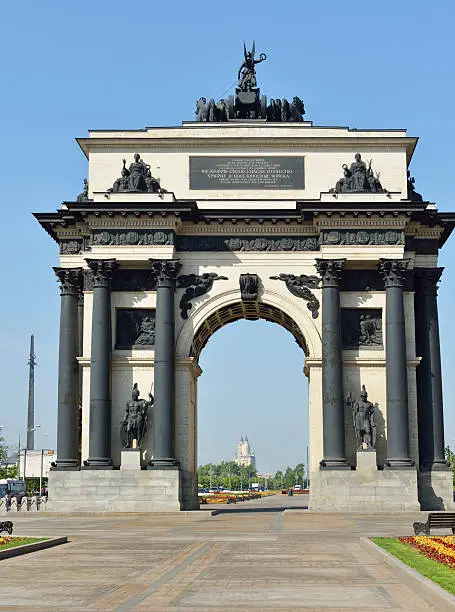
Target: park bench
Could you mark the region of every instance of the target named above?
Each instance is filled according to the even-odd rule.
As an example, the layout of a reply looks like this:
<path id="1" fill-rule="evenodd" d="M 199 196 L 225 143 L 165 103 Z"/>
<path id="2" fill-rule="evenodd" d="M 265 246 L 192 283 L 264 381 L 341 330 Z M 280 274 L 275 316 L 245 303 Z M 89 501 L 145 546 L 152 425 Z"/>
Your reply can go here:
<path id="1" fill-rule="evenodd" d="M 13 530 L 13 523 L 10 521 L 2 521 L 4 522 L 0 522 L 0 533 L 4 531 L 5 531 L 10 535 L 12 534 Z"/>
<path id="2" fill-rule="evenodd" d="M 455 512 L 430 512 L 427 520 L 425 523 L 419 522 L 414 522 L 413 525 L 415 535 L 419 535 L 419 533 L 423 533 L 429 537 L 431 528 L 441 529 L 445 528 L 450 529 L 455 536 Z"/>

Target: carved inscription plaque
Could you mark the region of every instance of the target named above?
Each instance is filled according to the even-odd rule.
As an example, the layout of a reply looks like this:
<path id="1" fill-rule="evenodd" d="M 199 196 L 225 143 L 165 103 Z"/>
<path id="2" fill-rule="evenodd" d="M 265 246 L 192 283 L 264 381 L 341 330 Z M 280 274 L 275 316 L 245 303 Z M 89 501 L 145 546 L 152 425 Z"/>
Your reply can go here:
<path id="1" fill-rule="evenodd" d="M 190 189 L 197 190 L 261 189 L 270 190 L 304 189 L 304 156 L 284 156 L 238 157 L 191 156 L 190 161 Z"/>

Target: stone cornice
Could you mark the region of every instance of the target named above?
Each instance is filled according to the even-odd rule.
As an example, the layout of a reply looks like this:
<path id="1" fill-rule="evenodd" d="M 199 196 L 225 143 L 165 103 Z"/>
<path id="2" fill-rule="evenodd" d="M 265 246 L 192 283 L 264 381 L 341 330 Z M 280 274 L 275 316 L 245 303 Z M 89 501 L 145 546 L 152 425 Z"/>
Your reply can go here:
<path id="1" fill-rule="evenodd" d="M 264 150 L 278 151 L 285 145 L 287 150 L 309 150 L 314 149 L 339 150 L 347 145 L 372 146 L 376 149 L 384 148 L 405 149 L 408 163 L 412 156 L 418 139 L 406 136 L 405 130 L 351 130 L 346 127 L 314 127 L 307 122 L 292 124 L 272 124 L 260 121 L 246 122 L 232 122 L 221 124 L 205 124 L 189 122 L 181 126 L 154 128 L 130 131 L 116 130 L 90 132 L 90 138 L 80 138 L 76 140 L 88 159 L 91 150 L 101 151 L 117 149 L 123 153 L 127 150 L 146 147 L 151 151 L 158 147 L 160 149 L 176 148 L 184 150 L 196 147 L 202 148 L 209 145 L 211 149 L 224 151 L 235 150 L 236 152 Z"/>
<path id="2" fill-rule="evenodd" d="M 404 214 L 395 215 L 361 214 L 356 215 L 348 214 L 345 215 L 336 214 L 332 215 L 327 215 L 323 216 L 319 215 L 314 218 L 314 227 L 320 229 L 363 229 L 367 228 L 372 229 L 387 229 L 391 228 L 395 229 L 404 230 L 409 222 L 409 216 Z"/>
<path id="3" fill-rule="evenodd" d="M 106 214 L 101 217 L 87 217 L 85 220 L 86 226 L 89 231 L 95 229 L 154 229 L 158 228 L 163 229 L 176 229 L 181 222 L 175 218 L 152 216 L 154 217 L 144 216 L 137 216 L 111 217 Z"/>
<path id="4" fill-rule="evenodd" d="M 298 202 L 295 210 L 224 209 L 220 210 L 198 209 L 196 202 L 184 201 L 165 205 L 141 203 L 69 203 L 54 213 L 37 213 L 33 215 L 57 243 L 61 238 L 83 238 L 89 236 L 93 229 L 158 229 L 173 229 L 177 234 L 190 235 L 194 230 L 194 234 L 258 234 L 311 235 L 318 234 L 321 229 L 372 229 L 376 228 L 405 229 L 407 234 L 418 233 L 418 237 L 438 239 L 440 248 L 455 227 L 455 213 L 441 213 L 431 210 L 425 210 L 425 204 L 405 203 L 388 207 L 385 202 L 376 207 L 358 204 L 354 210 L 346 206 L 342 209 L 316 202 Z"/>
<path id="5" fill-rule="evenodd" d="M 248 235 L 265 234 L 269 235 L 273 234 L 284 235 L 294 234 L 299 236 L 304 235 L 314 235 L 316 230 L 313 223 L 299 220 L 293 220 L 287 223 L 270 220 L 260 224 L 256 221 L 249 222 L 241 221 L 234 223 L 227 221 L 219 224 L 214 220 L 208 223 L 193 224 L 183 223 L 179 226 L 176 233 L 181 236 L 192 235 L 228 235 L 241 234 Z"/>
<path id="6" fill-rule="evenodd" d="M 444 229 L 442 225 L 437 225 L 427 226 L 418 221 L 411 221 L 406 228 L 406 235 L 412 236 L 418 239 L 420 238 L 425 239 L 434 239 L 438 240 L 441 236 Z"/>

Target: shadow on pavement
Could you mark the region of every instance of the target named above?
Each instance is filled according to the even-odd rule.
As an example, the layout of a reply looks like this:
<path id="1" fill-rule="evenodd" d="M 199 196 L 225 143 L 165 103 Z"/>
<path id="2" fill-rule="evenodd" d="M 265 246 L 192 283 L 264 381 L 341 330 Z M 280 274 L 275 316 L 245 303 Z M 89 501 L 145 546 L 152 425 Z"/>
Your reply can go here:
<path id="1" fill-rule="evenodd" d="M 213 508 L 216 512 L 216 514 L 224 514 L 247 513 L 277 513 L 282 512 L 287 509 L 298 510 L 308 510 L 308 506 L 303 505 L 301 506 L 292 506 L 282 505 L 284 506 L 266 507 L 245 507 Z"/>

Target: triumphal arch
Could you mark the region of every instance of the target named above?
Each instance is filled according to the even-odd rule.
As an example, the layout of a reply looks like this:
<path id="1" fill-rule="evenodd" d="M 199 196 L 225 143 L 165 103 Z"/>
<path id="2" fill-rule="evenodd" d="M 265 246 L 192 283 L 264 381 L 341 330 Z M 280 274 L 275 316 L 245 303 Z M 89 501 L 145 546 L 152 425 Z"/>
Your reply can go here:
<path id="1" fill-rule="evenodd" d="M 241 318 L 270 320 L 288 329 L 305 354 L 305 373 L 309 381 L 309 411 L 311 487 L 310 510 L 391 511 L 452 507 L 452 476 L 444 457 L 443 405 L 436 287 L 443 271 L 438 265 L 438 253 L 454 228 L 455 214 L 438 212 L 436 205 L 418 193 L 408 169 L 418 140 L 400 129 L 368 130 L 316 126 L 305 120 L 302 100 L 266 99 L 256 82 L 256 65 L 267 57 L 245 53 L 235 94 L 221 101 L 203 98 L 197 101 L 195 119 L 176 127 L 93 131 L 77 141 L 88 161 L 88 179 L 81 194 L 54 212 L 34 215 L 60 247 L 60 265 L 54 269 L 61 286 L 61 304 L 58 403 L 58 458 L 49 478 L 50 508 L 57 511 L 168 511 L 197 508 L 197 390 L 200 352 L 216 329 Z"/>

